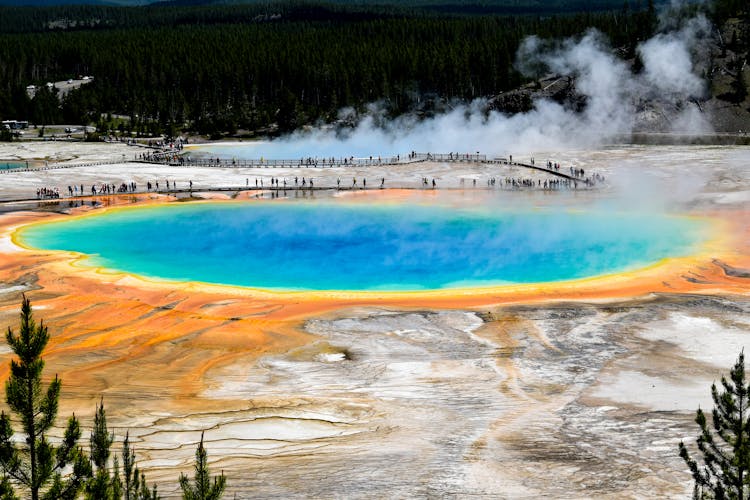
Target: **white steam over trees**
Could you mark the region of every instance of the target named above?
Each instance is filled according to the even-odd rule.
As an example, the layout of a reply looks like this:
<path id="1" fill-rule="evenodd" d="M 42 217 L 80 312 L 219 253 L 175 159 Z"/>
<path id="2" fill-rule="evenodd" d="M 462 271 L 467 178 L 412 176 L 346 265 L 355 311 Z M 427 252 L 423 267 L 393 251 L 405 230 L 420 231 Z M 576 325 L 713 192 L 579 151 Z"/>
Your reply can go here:
<path id="1" fill-rule="evenodd" d="M 596 145 L 621 134 L 630 134 L 638 124 L 650 121 L 650 102 L 665 103 L 674 111 L 667 119 L 672 132 L 705 133 L 711 130 L 708 120 L 695 103 L 706 94 L 706 84 L 699 74 L 695 60 L 697 49 L 710 33 L 710 24 L 703 15 L 683 21 L 676 29 L 661 33 L 639 44 L 636 51 L 642 63 L 641 71 L 635 72 L 630 63 L 618 57 L 603 35 L 594 29 L 581 36 L 564 40 L 543 40 L 534 36 L 526 38 L 520 46 L 516 57 L 518 69 L 527 76 L 537 78 L 546 74 L 574 82 L 575 99 L 562 102 L 545 97 L 537 98 L 529 111 L 512 115 L 490 110 L 488 99 L 478 99 L 467 105 L 457 105 L 449 112 L 421 120 L 408 116 L 386 121 L 384 111 L 373 104 L 355 127 L 343 131 L 322 127 L 296 133 L 256 148 L 253 154 L 271 158 L 299 154 L 345 156 L 396 153 L 414 149 L 430 151 L 463 151 L 466 144 L 479 144 L 485 153 L 499 154 L 565 147 L 586 147 Z"/>

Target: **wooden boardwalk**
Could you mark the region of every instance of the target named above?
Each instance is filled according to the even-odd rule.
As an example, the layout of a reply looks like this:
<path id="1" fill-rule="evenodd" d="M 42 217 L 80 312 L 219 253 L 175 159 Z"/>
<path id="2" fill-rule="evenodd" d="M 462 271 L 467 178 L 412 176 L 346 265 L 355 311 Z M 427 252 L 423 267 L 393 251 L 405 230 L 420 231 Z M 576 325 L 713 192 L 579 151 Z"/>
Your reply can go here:
<path id="1" fill-rule="evenodd" d="M 180 167 L 242 168 L 351 168 L 362 167 L 395 166 L 429 162 L 448 163 L 465 163 L 516 166 L 531 169 L 573 181 L 583 180 L 560 171 L 542 166 L 527 163 L 510 161 L 509 159 L 496 157 L 491 159 L 482 154 L 426 153 L 415 153 L 403 157 L 399 156 L 384 158 L 378 157 L 356 158 L 306 158 L 293 160 L 285 159 L 266 159 L 262 158 L 250 159 L 195 158 L 175 155 L 149 160 L 134 160 L 143 163 L 157 163 Z"/>
<path id="2" fill-rule="evenodd" d="M 49 164 L 12 169 L 0 170 L 0 175 L 15 173 L 104 166 L 132 163 L 168 166 L 182 168 L 206 168 L 229 169 L 235 168 L 272 169 L 339 169 L 343 171 L 350 168 L 360 169 L 414 165 L 422 163 L 446 163 L 509 166 L 530 169 L 569 181 L 564 189 L 577 189 L 580 182 L 584 188 L 593 187 L 586 180 L 555 169 L 498 157 L 492 158 L 478 154 L 457 154 L 415 153 L 383 159 L 379 157 L 326 159 L 310 158 L 291 160 L 282 159 L 268 160 L 263 158 L 238 160 L 201 158 L 160 153 L 144 158 L 62 164 Z M 3 199 L 0 203 L 27 202 L 55 202 L 61 200 L 78 200 L 107 196 L 149 193 L 178 195 L 196 192 L 223 192 L 260 191 L 274 195 L 290 192 L 341 191 L 377 190 L 386 187 L 421 190 L 438 189 L 464 189 L 463 183 L 458 187 L 424 185 L 420 186 L 382 186 L 376 181 L 371 187 L 365 188 L 356 185 L 314 186 L 305 185 L 267 186 L 194 186 L 182 188 L 159 189 L 87 194 L 82 193 L 71 196 L 60 190 L 60 198 L 43 198 Z M 487 185 L 487 189 L 503 191 L 508 190 L 527 189 L 528 186 L 502 184 L 502 178 L 500 184 Z M 486 189 L 475 184 L 471 189 Z M 558 190 L 550 184 L 549 190 Z M 379 171 L 378 177 L 385 172 Z M 106 175 L 106 168 L 101 172 Z"/>
<path id="3" fill-rule="evenodd" d="M 514 162 L 504 158 L 489 159 L 486 155 L 468 154 L 416 153 L 412 155 L 389 157 L 384 159 L 380 157 L 354 158 L 308 158 L 291 160 L 287 159 L 249 159 L 193 158 L 172 153 L 168 154 L 159 153 L 147 159 L 129 159 L 63 164 L 52 164 L 0 170 L 0 175 L 22 172 L 40 171 L 133 163 L 164 165 L 175 167 L 244 168 L 356 168 L 386 166 L 399 166 L 429 162 L 489 164 L 525 167 L 570 180 L 582 180 L 568 174 L 541 166 L 520 162 Z"/>

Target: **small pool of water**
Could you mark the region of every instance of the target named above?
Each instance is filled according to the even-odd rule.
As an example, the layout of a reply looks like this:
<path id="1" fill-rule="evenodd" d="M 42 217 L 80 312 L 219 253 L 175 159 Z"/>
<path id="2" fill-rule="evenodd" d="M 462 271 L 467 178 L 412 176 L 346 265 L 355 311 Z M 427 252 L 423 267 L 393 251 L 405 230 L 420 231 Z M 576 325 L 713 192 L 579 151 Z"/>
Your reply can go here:
<path id="1" fill-rule="evenodd" d="M 320 159 L 332 157 L 338 159 L 353 157 L 358 158 L 379 157 L 385 158 L 394 157 L 399 153 L 403 154 L 406 150 L 399 150 L 394 147 L 373 151 L 372 143 L 368 141 L 362 144 L 355 142 L 322 141 L 310 140 L 287 140 L 279 139 L 268 141 L 250 141 L 242 143 L 212 143 L 188 146 L 186 151 L 197 157 L 245 160 L 251 159 L 284 160 L 296 160 L 310 157 Z"/>
<path id="2" fill-rule="evenodd" d="M 693 219 L 651 214 L 576 212 L 549 209 L 520 211 L 468 208 L 402 203 L 380 205 L 349 203 L 333 199 L 322 201 L 259 201 L 239 203 L 202 203 L 119 209 L 58 222 L 33 225 L 21 229 L 17 236 L 22 244 L 42 249 L 75 251 L 88 255 L 87 264 L 166 280 L 195 281 L 280 290 L 421 290 L 569 280 L 636 269 L 666 258 L 693 254 L 705 237 L 707 224 Z"/>
<path id="3" fill-rule="evenodd" d="M 12 162 L 1 160 L 0 161 L 0 170 L 10 170 L 15 169 L 26 168 L 27 164 L 24 162 Z"/>

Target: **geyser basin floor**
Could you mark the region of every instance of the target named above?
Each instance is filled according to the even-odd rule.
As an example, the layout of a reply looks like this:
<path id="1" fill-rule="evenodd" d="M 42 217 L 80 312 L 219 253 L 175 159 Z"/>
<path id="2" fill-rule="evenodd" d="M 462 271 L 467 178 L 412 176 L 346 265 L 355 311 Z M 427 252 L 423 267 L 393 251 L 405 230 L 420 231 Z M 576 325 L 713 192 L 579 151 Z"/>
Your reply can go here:
<path id="1" fill-rule="evenodd" d="M 430 204 L 401 203 L 375 204 L 352 203 L 328 198 L 322 201 L 261 201 L 238 203 L 179 204 L 152 208 L 131 208 L 60 222 L 31 226 L 19 232 L 16 239 L 29 247 L 78 252 L 91 257 L 85 260 L 88 265 L 169 280 L 194 281 L 277 290 L 423 290 L 572 280 L 645 267 L 666 258 L 684 256 L 696 252 L 708 232 L 705 223 L 692 219 L 651 214 L 627 214 L 608 212 L 573 212 L 565 210 L 510 211 L 507 207 L 492 205 L 481 209 L 441 205 L 437 199 Z"/>
<path id="2" fill-rule="evenodd" d="M 569 282 L 410 293 L 263 292 L 244 288 L 143 280 L 131 275 L 103 273 L 76 263 L 76 255 L 18 248 L 9 237 L 21 225 L 71 216 L 23 212 L 0 214 L 0 326 L 17 325 L 20 290 L 27 293 L 52 336 L 45 358 L 48 373 L 59 373 L 63 381 L 60 416 L 78 415 L 86 433 L 101 395 L 118 438 L 129 428 L 142 467 L 165 498 L 179 498 L 176 480 L 180 472 L 191 475 L 196 443 L 204 429 L 211 466 L 228 475 L 228 497 L 246 498 L 499 497 L 554 498 L 689 498 L 692 481 L 676 451 L 677 441 L 695 434 L 694 409 L 706 402 L 685 397 L 685 390 L 673 391 L 654 408 L 647 404 L 670 387 L 696 390 L 706 399 L 711 382 L 720 378 L 739 351 L 733 342 L 748 326 L 750 279 L 738 276 L 750 268 L 750 192 L 747 178 L 748 148 L 629 148 L 566 153 L 565 161 L 603 169 L 609 179 L 631 178 L 638 196 L 622 205 L 626 209 L 679 194 L 680 210 L 718 220 L 727 226 L 719 241 L 697 254 L 643 270 Z M 136 178 L 139 184 L 158 175 L 185 180 L 204 171 L 162 166 L 123 165 L 103 172 L 100 166 L 5 175 L 19 193 L 37 186 Z M 616 196 L 611 193 L 546 194 L 501 193 L 510 206 L 530 198 L 533 203 L 559 209 L 582 208 Z M 442 183 L 458 186 L 458 176 L 480 172 L 424 164 L 400 176 L 455 175 Z M 206 168 L 205 185 L 226 185 L 234 177 L 244 185 L 246 173 Z M 404 193 L 379 192 L 355 197 L 368 204 L 387 200 L 421 202 Z M 43 143 L 48 155 L 63 147 L 119 151 L 119 145 Z M 654 181 L 642 182 L 644 169 L 666 179 L 670 190 L 649 190 Z M 97 197 L 97 203 L 130 204 L 130 197 Z M 0 354 L 0 382 L 7 374 L 10 354 Z M 713 258 L 735 267 L 734 275 L 725 273 Z M 476 201 L 478 194 L 467 189 L 460 197 Z M 443 199 L 450 194 L 442 191 L 421 196 Z M 169 202 L 169 198 L 153 197 L 147 203 Z M 335 184 L 335 168 L 324 181 Z M 272 169 L 257 174 L 279 175 Z"/>

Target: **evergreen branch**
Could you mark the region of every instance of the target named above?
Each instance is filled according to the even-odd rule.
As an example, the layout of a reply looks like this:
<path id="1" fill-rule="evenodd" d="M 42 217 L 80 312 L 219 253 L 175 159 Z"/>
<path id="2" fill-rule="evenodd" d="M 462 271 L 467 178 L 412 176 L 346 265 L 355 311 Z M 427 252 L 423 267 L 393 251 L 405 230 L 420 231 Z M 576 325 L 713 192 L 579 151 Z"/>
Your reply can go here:
<path id="1" fill-rule="evenodd" d="M 721 377 L 721 393 L 714 383 L 711 387 L 711 395 L 714 402 L 714 407 L 711 413 L 713 422 L 709 425 L 705 413 L 699 408 L 696 413 L 695 421 L 700 429 L 696 444 L 703 457 L 702 467 L 691 456 L 683 442 L 678 443 L 679 454 L 689 469 L 694 481 L 694 498 L 706 498 L 747 500 L 750 465 L 750 422 L 748 418 L 748 389 L 745 384 L 744 363 L 744 356 L 742 352 L 730 373 L 731 382 L 725 377 Z"/>
<path id="2" fill-rule="evenodd" d="M 63 440 L 56 452 L 56 459 L 55 470 L 59 470 L 65 467 L 76 458 L 77 447 L 77 443 L 81 435 L 80 424 L 74 415 L 69 418 L 68 423 Z"/>

